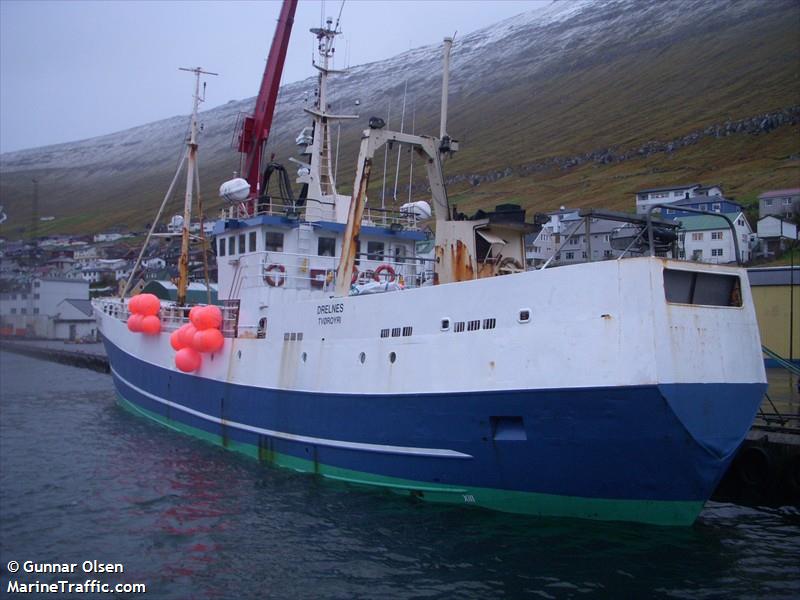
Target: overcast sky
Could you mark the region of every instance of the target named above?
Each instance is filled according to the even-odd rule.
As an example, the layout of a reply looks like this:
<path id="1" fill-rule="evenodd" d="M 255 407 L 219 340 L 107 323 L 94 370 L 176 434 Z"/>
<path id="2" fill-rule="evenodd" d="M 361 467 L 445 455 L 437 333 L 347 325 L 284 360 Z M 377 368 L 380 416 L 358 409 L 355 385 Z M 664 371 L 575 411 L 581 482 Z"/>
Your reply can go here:
<path id="1" fill-rule="evenodd" d="M 200 66 L 221 76 L 209 79 L 205 109 L 256 95 L 281 5 L 278 0 L 241 2 L 147 1 L 0 0 L 0 152 L 77 140 L 110 133 L 175 115 L 187 114 L 191 111 L 192 76 L 176 69 Z M 441 1 L 345 0 L 341 21 L 343 33 L 337 45 L 337 67 L 348 57 L 351 65 L 376 61 L 422 45 L 440 42 L 445 35 L 462 34 L 546 4 L 551 0 L 445 0 Z M 300 80 L 314 73 L 310 63 L 314 40 L 307 30 L 320 24 L 321 14 L 337 18 L 342 1 L 301 0 L 298 6 L 282 83 Z"/>

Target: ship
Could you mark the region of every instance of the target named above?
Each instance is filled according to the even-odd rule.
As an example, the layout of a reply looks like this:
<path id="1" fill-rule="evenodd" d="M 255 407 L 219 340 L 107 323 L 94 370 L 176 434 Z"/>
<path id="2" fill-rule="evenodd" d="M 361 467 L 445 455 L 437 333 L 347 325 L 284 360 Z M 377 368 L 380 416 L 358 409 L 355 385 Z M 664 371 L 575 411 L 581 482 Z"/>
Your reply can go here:
<path id="1" fill-rule="evenodd" d="M 636 256 L 531 270 L 525 266 L 524 235 L 531 230 L 520 208 L 507 205 L 467 218 L 449 204 L 442 165 L 459 147 L 446 133 L 447 68 L 450 40 L 445 39 L 442 122 L 438 137 L 392 131 L 377 117 L 363 130 L 352 195 L 337 193 L 331 125 L 354 115 L 332 114 L 327 99 L 333 42 L 340 28 L 330 20 L 311 31 L 318 43 L 318 85 L 314 106 L 304 109 L 312 123 L 297 136 L 299 196 L 294 197 L 286 168 L 262 157 L 241 170 L 256 173 L 260 185 L 241 177 L 222 184 L 221 193 L 228 203 L 213 230 L 218 277 L 220 342 L 196 364 L 175 366 L 182 332 L 193 322 L 192 308 L 179 293 L 177 301 L 162 300 L 151 312 L 159 321 L 149 335 L 132 327 L 135 295 L 93 301 L 119 402 L 132 411 L 172 428 L 273 465 L 356 486 L 370 486 L 426 501 L 530 515 L 685 525 L 693 523 L 725 472 L 750 427 L 767 386 L 749 280 L 740 266 L 693 263 L 670 258 L 658 235 L 670 226 L 653 215 L 632 222 L 644 247 Z M 366 194 L 377 150 L 388 144 L 407 147 L 426 164 L 431 201 L 408 202 L 397 210 L 380 208 Z M 196 69 L 197 83 L 188 157 L 195 161 L 200 69 Z M 257 114 L 241 128 L 240 147 L 254 146 L 247 136 L 265 129 Z M 292 26 L 294 2 L 286 0 L 276 34 Z M 269 177 L 277 177 L 283 193 L 267 195 Z M 434 230 L 434 252 L 418 252 Z M 194 178 L 187 175 L 187 205 Z"/>

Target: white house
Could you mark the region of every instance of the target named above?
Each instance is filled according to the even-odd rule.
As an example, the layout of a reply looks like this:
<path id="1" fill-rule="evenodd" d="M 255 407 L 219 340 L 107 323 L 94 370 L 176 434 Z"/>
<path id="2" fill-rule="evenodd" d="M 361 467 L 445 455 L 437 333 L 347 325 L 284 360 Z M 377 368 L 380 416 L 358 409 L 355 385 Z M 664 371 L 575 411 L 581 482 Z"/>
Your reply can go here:
<path id="1" fill-rule="evenodd" d="M 74 341 L 78 340 L 97 341 L 98 337 L 97 325 L 94 317 L 90 299 L 64 299 L 57 306 L 57 313 L 52 320 L 53 326 L 53 335 L 47 337 Z"/>
<path id="2" fill-rule="evenodd" d="M 36 278 L 27 289 L 0 294 L 0 318 L 5 326 L 18 330 L 27 331 L 29 335 L 50 338 L 55 337 L 54 320 L 60 312 L 59 305 L 64 299 L 89 300 L 89 283 L 84 280 L 75 280 L 48 278 Z"/>
<path id="3" fill-rule="evenodd" d="M 704 186 L 698 183 L 693 184 L 644 189 L 636 192 L 636 214 L 646 214 L 651 206 L 655 204 L 671 204 L 682 200 L 686 200 L 701 196 L 711 197 L 722 196 L 723 192 L 721 187 L 716 185 L 708 186 Z"/>
<path id="4" fill-rule="evenodd" d="M 773 215 L 769 215 L 760 219 L 757 223 L 757 235 L 761 243 L 761 251 L 763 255 L 768 256 L 781 252 L 786 249 L 790 242 L 798 240 L 798 226 L 791 222 Z"/>
<path id="5" fill-rule="evenodd" d="M 679 234 L 680 246 L 680 258 L 702 262 L 718 264 L 736 262 L 735 247 L 731 230 L 725 220 L 717 216 L 711 215 L 692 215 L 679 218 L 681 229 Z M 750 244 L 753 232 L 743 212 L 726 214 L 734 223 L 741 260 L 745 263 L 751 259 L 751 251 Z"/>

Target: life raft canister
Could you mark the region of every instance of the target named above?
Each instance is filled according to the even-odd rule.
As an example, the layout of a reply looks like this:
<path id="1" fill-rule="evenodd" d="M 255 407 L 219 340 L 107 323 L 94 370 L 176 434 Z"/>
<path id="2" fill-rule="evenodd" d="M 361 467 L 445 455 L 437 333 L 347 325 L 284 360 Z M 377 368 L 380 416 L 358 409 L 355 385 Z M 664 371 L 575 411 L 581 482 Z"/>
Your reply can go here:
<path id="1" fill-rule="evenodd" d="M 376 281 L 380 281 L 380 275 L 385 272 L 389 274 L 389 282 L 394 282 L 396 278 L 396 273 L 392 266 L 388 264 L 382 264 L 374 271 L 373 278 Z"/>
<path id="2" fill-rule="evenodd" d="M 264 279 L 267 284 L 272 287 L 279 287 L 284 285 L 286 277 L 285 272 L 285 267 L 280 264 L 274 263 L 266 267 Z M 271 275 L 274 270 L 279 274 L 276 276 Z"/>

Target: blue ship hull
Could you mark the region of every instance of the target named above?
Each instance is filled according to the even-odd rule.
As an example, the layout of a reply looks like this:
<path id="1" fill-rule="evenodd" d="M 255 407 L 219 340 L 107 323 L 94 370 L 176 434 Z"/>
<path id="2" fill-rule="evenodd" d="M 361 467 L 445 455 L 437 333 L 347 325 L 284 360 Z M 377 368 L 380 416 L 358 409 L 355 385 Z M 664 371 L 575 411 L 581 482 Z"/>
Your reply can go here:
<path id="1" fill-rule="evenodd" d="M 387 487 L 429 500 L 459 503 L 530 514 L 640 521 L 661 524 L 688 524 L 693 522 L 726 470 L 750 426 L 765 391 L 765 384 L 685 384 L 405 395 L 326 394 L 259 388 L 216 381 L 159 367 L 125 353 L 107 339 L 105 343 L 118 393 L 126 405 L 156 420 L 273 463 L 355 483 Z"/>

